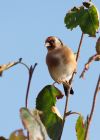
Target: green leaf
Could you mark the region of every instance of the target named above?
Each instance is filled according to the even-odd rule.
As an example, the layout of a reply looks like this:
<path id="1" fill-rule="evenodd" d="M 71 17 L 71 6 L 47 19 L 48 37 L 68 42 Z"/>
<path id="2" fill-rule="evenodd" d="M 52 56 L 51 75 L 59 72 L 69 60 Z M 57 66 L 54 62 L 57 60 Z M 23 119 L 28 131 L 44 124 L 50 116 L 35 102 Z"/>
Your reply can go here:
<path id="1" fill-rule="evenodd" d="M 64 21 L 65 24 L 68 29 L 72 29 L 71 30 L 79 25 L 79 20 L 78 22 L 79 18 L 79 14 L 81 9 L 83 9 L 83 7 L 78 7 L 80 8 L 75 7 L 71 9 L 66 15 Z"/>
<path id="2" fill-rule="evenodd" d="M 61 90 L 59 90 L 55 87 L 51 85 L 48 85 L 42 89 L 39 94 L 36 100 L 36 108 L 44 113 L 41 115 L 41 119 L 47 130 L 49 136 L 52 140 L 56 140 L 60 137 L 59 136 L 62 126 L 62 120 L 61 116 L 59 112 L 55 106 L 56 102 L 56 98 L 58 98 L 62 97 L 62 95 L 60 91 Z"/>
<path id="3" fill-rule="evenodd" d="M 89 8 L 91 6 L 91 2 L 83 2 L 83 5 L 87 8 Z"/>
<path id="4" fill-rule="evenodd" d="M 79 116 L 76 123 L 76 130 L 77 140 L 84 140 L 85 134 L 87 123 L 85 122 L 84 124 L 83 117 L 81 116 Z"/>
<path id="5" fill-rule="evenodd" d="M 36 140 L 38 139 L 43 140 L 41 139 L 46 140 L 47 140 L 47 133 L 45 128 L 41 120 L 40 121 L 40 116 L 41 112 L 37 110 L 36 109 L 31 111 L 26 108 L 21 108 L 20 111 L 21 118 L 24 126 L 27 130 L 29 133 L 29 139 L 32 140 Z"/>
<path id="6" fill-rule="evenodd" d="M 57 140 L 59 137 L 60 131 L 61 133 L 62 123 L 62 119 L 58 116 L 56 116 L 58 115 L 49 110 L 48 112 L 44 112 L 42 116 L 41 115 L 41 119 L 47 130 L 49 137 L 53 140 Z"/>
<path id="7" fill-rule="evenodd" d="M 13 132 L 10 136 L 9 140 L 26 140 L 26 136 L 24 134 L 22 129 L 18 130 L 17 130 Z"/>
<path id="8" fill-rule="evenodd" d="M 87 2 L 83 3 L 86 6 L 75 7 L 70 10 L 66 15 L 64 19 L 64 22 L 67 28 L 72 30 L 72 29 L 77 27 L 78 26 L 79 26 L 84 34 L 87 34 L 91 36 L 95 36 L 97 31 L 99 27 L 99 13 L 96 7 L 90 2 L 86 3 Z"/>
<path id="9" fill-rule="evenodd" d="M 42 111 L 48 111 L 48 107 L 49 109 L 53 106 L 55 106 L 56 102 L 56 98 L 61 98 L 63 96 L 60 90 L 55 87 L 56 86 L 50 85 L 48 85 L 42 89 L 38 95 L 37 99 L 36 100 L 36 108 Z"/>

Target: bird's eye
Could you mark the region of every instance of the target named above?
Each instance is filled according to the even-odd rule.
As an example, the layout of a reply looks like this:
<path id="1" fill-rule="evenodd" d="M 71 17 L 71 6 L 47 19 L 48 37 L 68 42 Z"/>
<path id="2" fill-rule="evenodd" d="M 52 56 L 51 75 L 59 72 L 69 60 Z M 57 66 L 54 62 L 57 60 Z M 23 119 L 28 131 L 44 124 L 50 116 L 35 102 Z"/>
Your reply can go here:
<path id="1" fill-rule="evenodd" d="M 49 42 L 53 43 L 56 41 L 52 40 Z"/>

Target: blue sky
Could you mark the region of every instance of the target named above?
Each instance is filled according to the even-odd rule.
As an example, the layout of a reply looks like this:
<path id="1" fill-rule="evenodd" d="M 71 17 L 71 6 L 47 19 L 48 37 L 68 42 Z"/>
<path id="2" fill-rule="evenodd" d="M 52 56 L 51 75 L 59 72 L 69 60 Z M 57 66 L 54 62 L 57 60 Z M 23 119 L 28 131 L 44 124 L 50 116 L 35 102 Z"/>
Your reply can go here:
<path id="1" fill-rule="evenodd" d="M 35 99 L 39 92 L 45 85 L 54 83 L 49 74 L 47 67 L 45 63 L 45 59 L 47 51 L 44 46 L 44 42 L 47 37 L 52 35 L 57 36 L 66 44 L 72 48 L 76 53 L 79 42 L 81 36 L 81 32 L 79 28 L 77 28 L 72 31 L 65 28 L 64 21 L 64 17 L 67 11 L 73 7 L 82 5 L 80 0 L 75 1 L 73 0 L 69 1 L 63 0 L 54 0 L 56 1 L 50 0 L 28 0 L 30 1 L 24 0 L 1 0 L 0 3 L 0 65 L 7 63 L 11 61 L 18 60 L 21 56 L 24 62 L 29 65 L 33 64 L 37 61 L 38 65 L 34 73 L 30 89 L 29 104 L 28 103 L 29 108 L 35 108 Z M 20 65 L 18 65 L 3 73 L 3 77 L 0 80 L 0 112 L 1 110 L 0 117 L 0 135 L 7 137 L 9 137 L 10 133 L 15 130 L 23 127 L 20 120 L 19 113 L 19 109 L 24 106 L 26 89 L 28 77 L 28 73 L 24 67 Z M 91 55 L 95 54 L 95 45 L 96 41 L 99 36 L 97 34 L 97 38 L 90 38 L 85 34 L 84 38 L 80 57 L 77 74 L 74 80 L 73 87 L 75 91 L 75 95 L 70 97 L 69 106 L 69 110 L 81 112 L 84 117 L 85 118 L 90 111 L 91 105 L 96 84 L 100 70 L 100 62 L 96 62 L 91 65 L 88 71 L 85 76 L 85 80 L 79 79 L 79 76 L 86 62 Z M 94 115 L 90 129 L 90 139 L 92 140 L 100 138 L 100 126 L 99 122 L 100 116 L 99 102 L 100 98 L 100 94 L 98 94 Z M 67 118 L 63 134 L 62 140 L 68 139 L 69 140 L 76 140 L 75 127 L 74 128 L 77 116 L 71 116 Z M 57 106 L 62 114 L 64 109 L 65 98 L 57 102 Z M 98 0 L 95 0 L 94 3 L 100 11 L 100 5 Z M 61 84 L 56 86 L 63 91 Z"/>

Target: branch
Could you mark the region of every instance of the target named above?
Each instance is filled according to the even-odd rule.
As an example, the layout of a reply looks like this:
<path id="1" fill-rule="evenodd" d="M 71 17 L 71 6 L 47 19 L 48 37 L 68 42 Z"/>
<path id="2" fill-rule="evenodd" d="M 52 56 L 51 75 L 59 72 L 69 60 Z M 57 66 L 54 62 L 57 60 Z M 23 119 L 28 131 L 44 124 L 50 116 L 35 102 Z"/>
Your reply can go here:
<path id="1" fill-rule="evenodd" d="M 29 72 L 30 69 L 29 68 L 25 63 L 21 62 L 19 63 L 26 67 Z"/>
<path id="2" fill-rule="evenodd" d="M 77 112 L 72 112 L 70 111 L 66 113 L 66 117 L 70 115 L 77 115 L 82 116 L 81 113 Z"/>
<path id="3" fill-rule="evenodd" d="M 80 76 L 80 78 L 84 78 L 85 71 L 86 72 L 89 68 L 90 64 L 94 61 L 100 60 L 100 54 L 97 54 L 93 55 L 93 56 L 89 58 L 88 62 L 86 63 L 84 68 Z"/>
<path id="4" fill-rule="evenodd" d="M 82 33 L 79 45 L 76 57 L 76 61 L 78 61 L 80 55 L 80 51 L 82 44 L 84 33 Z"/>
<path id="5" fill-rule="evenodd" d="M 88 123 L 87 128 L 85 134 L 85 139 L 83 140 L 87 140 L 89 131 L 89 129 L 92 119 L 95 107 L 97 94 L 100 89 L 100 74 L 99 76 L 96 87 L 94 94 L 94 96 L 91 110 L 88 120 Z"/>
<path id="6" fill-rule="evenodd" d="M 32 64 L 30 68 L 25 64 L 21 62 L 21 64 L 22 64 L 28 69 L 29 75 L 28 83 L 27 88 L 25 102 L 25 107 L 27 108 L 28 107 L 28 103 L 29 91 L 32 78 L 33 74 L 34 71 L 36 66 L 37 66 L 37 63 L 35 63 L 33 67 Z M 29 132 L 27 132 L 27 139 L 29 140 Z"/>
<path id="7" fill-rule="evenodd" d="M 68 113 L 68 105 L 70 92 L 72 83 L 75 73 L 76 72 L 73 72 L 71 80 L 69 82 L 69 86 L 70 84 L 69 88 L 66 98 L 66 100 L 64 112 L 62 126 L 61 133 L 59 137 L 59 140 L 60 140 L 63 132 L 65 122 L 66 116 L 67 111 Z M 78 48 L 77 52 L 76 61 L 78 61 L 80 54 L 80 52 L 82 44 L 84 33 L 82 33 L 81 37 Z M 66 95 L 66 91 L 64 87 L 65 96 Z"/>
<path id="8" fill-rule="evenodd" d="M 33 67 L 31 64 L 31 67 L 29 69 L 29 76 L 27 88 L 26 95 L 25 104 L 26 109 L 28 105 L 28 99 L 30 86 L 33 74 L 34 71 L 36 66 L 37 66 L 37 63 L 35 63 Z"/>

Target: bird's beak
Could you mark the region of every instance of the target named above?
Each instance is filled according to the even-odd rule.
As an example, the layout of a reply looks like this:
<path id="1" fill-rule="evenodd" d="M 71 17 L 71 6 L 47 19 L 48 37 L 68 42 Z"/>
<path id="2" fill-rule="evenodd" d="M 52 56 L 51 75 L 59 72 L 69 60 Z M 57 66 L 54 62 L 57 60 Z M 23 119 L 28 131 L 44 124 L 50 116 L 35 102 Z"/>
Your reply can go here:
<path id="1" fill-rule="evenodd" d="M 51 46 L 49 42 L 47 42 L 46 41 L 45 46 L 47 49 L 50 45 Z"/>

